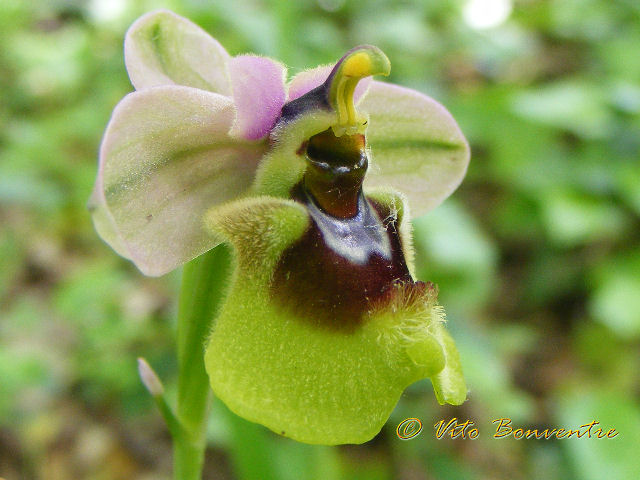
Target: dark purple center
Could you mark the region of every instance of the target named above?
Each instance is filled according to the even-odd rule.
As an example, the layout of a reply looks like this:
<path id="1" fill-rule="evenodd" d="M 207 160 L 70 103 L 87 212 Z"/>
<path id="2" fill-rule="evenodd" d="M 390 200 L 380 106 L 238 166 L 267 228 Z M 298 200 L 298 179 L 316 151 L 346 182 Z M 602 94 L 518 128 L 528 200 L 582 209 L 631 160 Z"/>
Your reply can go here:
<path id="1" fill-rule="evenodd" d="M 336 137 L 328 130 L 309 140 L 305 151 L 308 167 L 302 182 L 295 186 L 290 194 L 293 199 L 305 205 L 311 217 L 311 225 L 302 238 L 284 252 L 277 266 L 271 288 L 275 298 L 283 308 L 293 310 L 297 316 L 322 326 L 352 330 L 360 324 L 365 313 L 382 300 L 395 283 L 413 283 L 404 257 L 395 213 L 386 206 L 364 196 L 361 186 L 367 166 L 364 137 L 360 135 Z"/>

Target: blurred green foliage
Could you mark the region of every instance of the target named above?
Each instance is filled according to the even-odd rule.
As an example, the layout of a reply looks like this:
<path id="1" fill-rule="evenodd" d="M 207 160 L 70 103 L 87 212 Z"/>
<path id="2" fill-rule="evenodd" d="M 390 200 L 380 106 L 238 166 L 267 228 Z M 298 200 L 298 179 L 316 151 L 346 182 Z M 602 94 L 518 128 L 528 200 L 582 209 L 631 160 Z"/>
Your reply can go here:
<path id="1" fill-rule="evenodd" d="M 640 478 L 640 250 L 640 5 L 634 0 L 514 0 L 509 18 L 490 29 L 473 29 L 465 18 L 466 0 L 384 2 L 380 0 L 254 1 L 53 0 L 37 2 L 2 0 L 0 7 L 0 476 L 8 479 L 169 479 L 170 441 L 136 375 L 135 358 L 144 355 L 170 386 L 174 373 L 174 323 L 179 276 L 176 272 L 160 279 L 147 279 L 98 240 L 85 209 L 96 171 L 97 149 L 112 108 L 131 88 L 123 65 L 122 42 L 126 27 L 143 12 L 168 7 L 207 29 L 233 54 L 251 51 L 283 59 L 293 73 L 319 63 L 330 63 L 355 44 L 372 43 L 383 49 L 392 61 L 391 81 L 421 90 L 448 106 L 472 144 L 472 163 L 464 184 L 443 206 L 415 222 L 419 278 L 438 283 L 471 390 L 468 402 L 458 408 L 435 406 L 428 382 L 416 383 L 406 392 L 383 432 L 367 445 L 328 448 L 298 444 L 239 419 L 215 401 L 209 431 L 209 447 L 204 478 L 272 479 L 630 479 Z M 523 428 L 576 428 L 593 420 L 620 433 L 615 439 L 519 440 L 494 438 L 492 420 L 505 416 Z M 478 440 L 436 440 L 432 424 L 453 417 L 473 420 L 481 432 Z M 420 417 L 426 427 L 418 438 L 402 442 L 395 435 L 395 426 L 406 417 Z"/>

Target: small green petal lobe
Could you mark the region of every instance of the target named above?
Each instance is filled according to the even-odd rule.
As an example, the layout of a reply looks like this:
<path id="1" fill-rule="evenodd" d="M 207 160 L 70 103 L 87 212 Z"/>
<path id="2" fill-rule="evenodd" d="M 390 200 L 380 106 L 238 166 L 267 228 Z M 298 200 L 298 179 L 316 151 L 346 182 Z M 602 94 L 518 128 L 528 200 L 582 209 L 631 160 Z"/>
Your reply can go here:
<path id="1" fill-rule="evenodd" d="M 425 370 L 425 376 L 430 377 L 439 373 L 445 367 L 445 360 L 444 353 L 438 341 L 431 335 L 425 335 L 424 337 L 414 342 L 407 346 L 407 353 L 416 365 L 423 367 Z"/>
<path id="2" fill-rule="evenodd" d="M 186 19 L 166 10 L 160 10 L 143 16 L 136 21 L 127 32 L 125 40 L 125 63 L 132 83 L 137 90 L 154 86 L 174 84 L 198 88 L 225 95 L 230 95 L 231 91 L 227 66 L 229 55 L 219 43 L 198 26 Z"/>
<path id="3" fill-rule="evenodd" d="M 413 90 L 389 84 L 373 81 L 358 109 L 369 114 L 367 138 L 372 154 L 369 171 L 364 187 L 389 186 L 401 191 L 408 197 L 413 215 L 417 217 L 436 207 L 457 188 L 465 174 L 469 160 L 469 147 L 456 122 L 444 108 L 432 99 Z"/>
<path id="4" fill-rule="evenodd" d="M 247 271 L 252 275 L 257 275 L 264 271 L 271 272 L 280 257 L 280 253 L 300 237 L 309 225 L 309 217 L 305 209 L 298 202 L 270 197 L 252 197 L 232 202 L 209 210 L 204 219 L 206 227 L 215 235 L 226 240 L 233 245 L 237 260 L 236 267 Z"/>
<path id="5" fill-rule="evenodd" d="M 460 405 L 466 400 L 467 394 L 466 384 L 462 372 L 462 368 L 458 352 L 453 339 L 447 331 L 442 325 L 438 325 L 435 330 L 434 335 L 444 349 L 446 366 L 436 375 L 431 378 L 435 394 L 440 404 L 445 404 Z"/>

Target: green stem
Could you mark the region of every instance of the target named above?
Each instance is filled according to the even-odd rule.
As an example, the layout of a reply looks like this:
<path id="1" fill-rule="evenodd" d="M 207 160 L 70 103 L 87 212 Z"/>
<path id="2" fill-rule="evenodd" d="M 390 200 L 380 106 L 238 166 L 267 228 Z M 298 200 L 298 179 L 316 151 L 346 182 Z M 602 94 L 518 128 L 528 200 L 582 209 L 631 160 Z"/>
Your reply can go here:
<path id="1" fill-rule="evenodd" d="M 208 377 L 205 370 L 204 359 L 205 343 L 217 311 L 223 299 L 230 265 L 230 255 L 227 248 L 222 245 L 184 265 L 179 306 L 177 344 L 178 368 L 178 387 L 176 415 L 182 428 L 173 434 L 174 450 L 174 479 L 179 480 L 200 480 L 206 444 L 206 435 L 207 415 L 211 397 Z"/>

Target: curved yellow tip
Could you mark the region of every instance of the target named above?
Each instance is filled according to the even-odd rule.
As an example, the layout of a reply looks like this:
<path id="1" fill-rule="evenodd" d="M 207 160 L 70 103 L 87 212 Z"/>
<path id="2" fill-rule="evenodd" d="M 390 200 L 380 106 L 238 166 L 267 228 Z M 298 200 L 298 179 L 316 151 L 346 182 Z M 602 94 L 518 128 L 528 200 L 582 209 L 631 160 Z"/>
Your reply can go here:
<path id="1" fill-rule="evenodd" d="M 366 120 L 356 111 L 353 97 L 357 83 L 363 78 L 374 75 L 388 75 L 390 71 L 390 61 L 379 48 L 368 45 L 364 45 L 351 50 L 338 62 L 330 78 L 329 102 L 337 113 L 339 122 L 332 127 L 336 136 L 347 134 L 365 133 Z"/>

